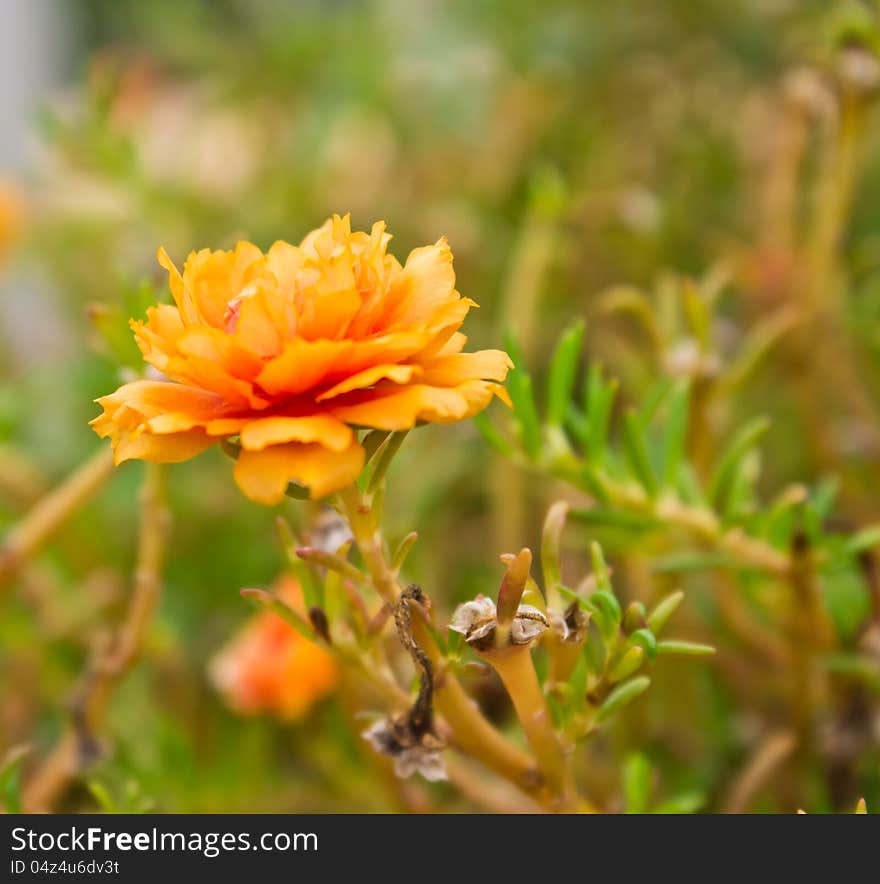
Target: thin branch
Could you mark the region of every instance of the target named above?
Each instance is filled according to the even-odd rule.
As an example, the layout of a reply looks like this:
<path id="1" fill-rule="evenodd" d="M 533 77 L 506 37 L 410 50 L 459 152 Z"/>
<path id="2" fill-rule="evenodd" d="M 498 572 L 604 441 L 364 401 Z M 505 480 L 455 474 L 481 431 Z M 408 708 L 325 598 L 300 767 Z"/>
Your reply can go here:
<path id="1" fill-rule="evenodd" d="M 9 531 L 0 546 L 0 589 L 4 588 L 17 573 L 24 563 L 34 556 L 73 513 L 91 499 L 113 471 L 114 465 L 112 453 L 109 447 L 103 447 L 59 485 L 38 501 L 21 521 Z"/>
<path id="2" fill-rule="evenodd" d="M 24 790 L 23 805 L 26 812 L 50 811 L 62 798 L 71 785 L 100 752 L 99 738 L 109 702 L 116 687 L 134 665 L 140 652 L 161 592 L 161 576 L 170 521 L 165 501 L 165 467 L 147 463 L 140 498 L 140 536 L 131 596 L 126 614 L 115 634 L 94 651 L 71 704 L 69 723 L 56 747 L 32 775 Z"/>
<path id="3" fill-rule="evenodd" d="M 797 740 L 793 733 L 787 730 L 773 732 L 763 740 L 734 781 L 722 806 L 724 812 L 734 814 L 745 812 L 758 792 L 776 772 L 781 765 L 790 757 L 797 747 Z"/>

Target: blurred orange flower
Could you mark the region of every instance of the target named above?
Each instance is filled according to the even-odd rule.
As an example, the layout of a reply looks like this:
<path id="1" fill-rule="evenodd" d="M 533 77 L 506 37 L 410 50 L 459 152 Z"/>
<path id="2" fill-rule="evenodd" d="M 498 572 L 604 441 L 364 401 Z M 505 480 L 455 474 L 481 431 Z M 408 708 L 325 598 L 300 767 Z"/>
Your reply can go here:
<path id="1" fill-rule="evenodd" d="M 24 223 L 25 211 L 23 198 L 17 189 L 8 182 L 0 181 L 0 260 L 5 259 L 21 232 Z"/>
<path id="2" fill-rule="evenodd" d="M 271 713 L 288 720 L 300 719 L 320 699 L 332 692 L 337 682 L 337 669 L 333 657 L 322 648 L 305 638 L 278 616 L 268 611 L 261 611 L 221 650 L 211 663 L 210 674 L 215 685 L 233 709 L 244 714 Z M 303 606 L 301 590 L 296 581 L 286 576 L 276 587 L 277 594 L 292 607 L 301 611 Z"/>
<path id="3" fill-rule="evenodd" d="M 204 250 L 190 255 L 181 274 L 162 249 L 158 260 L 168 271 L 175 304 L 150 307 L 146 322 L 133 322 L 136 338 L 146 360 L 174 382 L 137 380 L 98 400 L 105 412 L 91 423 L 100 436 L 112 438 L 117 463 L 132 458 L 169 462 L 186 460 L 223 438 L 238 437 L 241 449 L 234 472 L 238 486 L 255 502 L 278 503 L 291 480 L 308 487 L 313 498 L 323 497 L 354 481 L 366 457 L 353 428 L 406 430 L 421 422 L 454 422 L 481 412 L 496 394 L 507 401 L 502 382 L 512 362 L 499 349 L 462 353 L 467 338 L 458 331 L 474 302 L 456 292 L 452 253 L 445 239 L 412 251 L 403 266 L 386 250 L 390 237 L 381 221 L 369 232 L 351 232 L 349 218 L 335 216 L 296 246 L 277 241 L 266 253 L 242 241 L 233 252 Z"/>

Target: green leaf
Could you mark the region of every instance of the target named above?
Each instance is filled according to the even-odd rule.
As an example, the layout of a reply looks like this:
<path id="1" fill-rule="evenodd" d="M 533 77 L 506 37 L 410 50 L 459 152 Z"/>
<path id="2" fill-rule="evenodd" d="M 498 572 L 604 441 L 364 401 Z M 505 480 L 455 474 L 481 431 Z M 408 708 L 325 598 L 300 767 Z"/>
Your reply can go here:
<path id="1" fill-rule="evenodd" d="M 418 534 L 415 530 L 407 534 L 399 543 L 393 554 L 391 564 L 391 568 L 395 573 L 399 573 L 403 566 L 410 551 L 418 539 Z"/>
<path id="2" fill-rule="evenodd" d="M 754 509 L 755 493 L 755 486 L 759 471 L 760 463 L 760 453 L 753 450 L 746 453 L 742 459 L 739 466 L 733 473 L 728 484 L 727 491 L 723 501 L 722 514 L 726 520 L 730 521 L 749 511 Z"/>
<path id="3" fill-rule="evenodd" d="M 733 437 L 725 449 L 709 482 L 708 497 L 711 504 L 717 507 L 722 497 L 727 491 L 735 473 L 739 468 L 745 456 L 767 431 L 770 425 L 769 419 L 763 416 L 754 419 L 741 428 Z"/>
<path id="4" fill-rule="evenodd" d="M 520 437 L 525 453 L 532 459 L 537 459 L 542 446 L 542 440 L 540 420 L 534 397 L 532 379 L 525 367 L 524 355 L 515 337 L 509 330 L 505 335 L 506 348 L 515 366 L 508 375 L 507 388 L 514 407 L 513 415 L 519 429 Z"/>
<path id="5" fill-rule="evenodd" d="M 384 482 L 388 470 L 391 464 L 407 435 L 408 431 L 392 432 L 383 442 L 377 451 L 373 468 L 366 489 L 368 494 L 374 492 L 377 487 Z"/>
<path id="6" fill-rule="evenodd" d="M 381 430 L 370 430 L 364 437 L 362 443 L 365 453 L 365 463 L 369 464 L 373 457 L 390 435 L 391 431 Z"/>
<path id="7" fill-rule="evenodd" d="M 648 626 L 655 635 L 658 635 L 675 611 L 679 607 L 685 596 L 684 592 L 679 590 L 670 594 L 660 601 L 654 609 L 649 613 L 647 618 Z"/>
<path id="8" fill-rule="evenodd" d="M 698 478 L 693 467 L 687 460 L 683 460 L 680 465 L 677 477 L 677 489 L 679 494 L 684 502 L 690 505 L 697 506 L 708 506 Z"/>
<path id="9" fill-rule="evenodd" d="M 573 437 L 582 447 L 586 447 L 590 438 L 589 425 L 586 416 L 576 405 L 570 402 L 567 407 L 564 424 L 565 427 Z"/>
<path id="10" fill-rule="evenodd" d="M 612 667 L 608 675 L 608 681 L 613 684 L 624 680 L 635 674 L 641 667 L 645 660 L 646 655 L 644 648 L 636 645 L 629 647 L 617 662 Z"/>
<path id="11" fill-rule="evenodd" d="M 684 552 L 670 554 L 656 559 L 652 566 L 652 571 L 657 574 L 678 573 L 711 570 L 731 564 L 728 556 L 722 553 L 712 552 L 707 553 L 701 552 Z"/>
<path id="12" fill-rule="evenodd" d="M 668 488 L 675 488 L 680 466 L 685 453 L 690 404 L 690 386 L 685 380 L 675 385 L 670 395 L 663 444 L 663 456 L 662 479 L 663 485 Z"/>
<path id="13" fill-rule="evenodd" d="M 699 343 L 702 351 L 708 349 L 711 326 L 711 317 L 708 305 L 699 289 L 691 279 L 684 279 L 682 286 L 682 295 L 684 310 L 688 325 L 692 333 Z"/>
<path id="14" fill-rule="evenodd" d="M 585 322 L 580 318 L 568 328 L 560 337 L 551 360 L 548 376 L 547 389 L 547 424 L 555 426 L 562 426 L 572 397 L 577 369 L 582 349 L 585 329 Z"/>
<path id="15" fill-rule="evenodd" d="M 617 390 L 617 380 L 612 380 L 606 383 L 603 379 L 602 367 L 600 363 L 594 363 L 589 367 L 587 381 L 585 385 L 586 402 L 584 407 L 589 434 L 586 450 L 587 457 L 590 462 L 597 464 L 601 463 L 607 443 L 612 410 Z"/>
<path id="16" fill-rule="evenodd" d="M 647 812 L 650 800 L 652 771 L 650 764 L 645 756 L 639 752 L 628 756 L 624 764 L 623 771 L 623 789 L 625 810 L 626 814 L 642 814 Z"/>
<path id="17" fill-rule="evenodd" d="M 599 590 L 584 601 L 584 605 L 591 614 L 603 637 L 607 640 L 616 635 L 619 628 L 621 613 L 620 606 L 613 594 L 606 590 Z"/>
<path id="18" fill-rule="evenodd" d="M 580 487 L 587 491 L 597 501 L 605 505 L 610 505 L 610 497 L 603 483 L 599 468 L 594 468 L 591 464 L 584 462 L 576 483 Z"/>
<path id="19" fill-rule="evenodd" d="M 680 640 L 664 640 L 657 643 L 657 655 L 667 655 L 672 654 L 694 656 L 710 656 L 716 654 L 716 649 L 711 645 L 696 643 Z"/>
<path id="20" fill-rule="evenodd" d="M 623 431 L 623 440 L 624 452 L 630 466 L 639 482 L 651 498 L 655 497 L 657 493 L 657 481 L 651 466 L 641 420 L 637 412 L 631 411 L 624 416 Z"/>
<path id="21" fill-rule="evenodd" d="M 486 412 L 482 412 L 472 417 L 472 423 L 483 438 L 494 450 L 506 457 L 512 457 L 515 453 L 515 448 L 502 434 L 495 425 L 488 417 Z"/>
<path id="22" fill-rule="evenodd" d="M 625 609 L 622 622 L 623 629 L 628 634 L 641 628 L 646 624 L 647 612 L 644 604 L 640 601 L 632 601 Z"/>
<path id="23" fill-rule="evenodd" d="M 815 520 L 815 524 L 808 527 L 814 531 L 816 536 L 820 535 L 822 523 L 830 517 L 839 491 L 839 480 L 833 476 L 821 481 L 810 495 L 806 507 L 810 512 Z"/>
<path id="24" fill-rule="evenodd" d="M 655 530 L 661 526 L 662 522 L 656 517 L 652 515 L 600 507 L 595 507 L 588 509 L 571 510 L 571 518 L 585 524 L 637 531 Z"/>
<path id="25" fill-rule="evenodd" d="M 596 542 L 592 542 L 590 546 L 590 552 L 592 567 L 597 583 L 597 587 L 601 590 L 611 591 L 610 573 L 600 544 Z M 616 597 L 613 601 L 617 604 Z M 619 603 L 617 606 L 619 611 Z"/>
<path id="26" fill-rule="evenodd" d="M 655 806 L 651 812 L 653 814 L 692 814 L 698 811 L 705 803 L 705 797 L 701 792 L 695 791 L 690 791 L 674 796 Z"/>
<path id="27" fill-rule="evenodd" d="M 650 687 L 651 679 L 643 674 L 622 683 L 613 689 L 601 706 L 597 718 L 597 722 L 601 723 L 630 704 Z"/>
<path id="28" fill-rule="evenodd" d="M 569 507 L 568 503 L 564 501 L 557 501 L 549 509 L 543 526 L 541 552 L 541 563 L 545 590 L 552 593 L 561 583 L 561 539 Z"/>
<path id="29" fill-rule="evenodd" d="M 842 550 L 846 555 L 855 556 L 880 545 L 880 525 L 876 524 L 864 528 L 860 530 L 847 539 L 843 545 Z"/>
<path id="30" fill-rule="evenodd" d="M 652 660 L 656 656 L 658 649 L 658 642 L 653 632 L 648 627 L 634 631 L 629 637 L 629 642 L 642 648 L 647 659 Z"/>
<path id="31" fill-rule="evenodd" d="M 858 633 L 871 613 L 871 601 L 870 592 L 859 570 L 853 567 L 822 571 L 819 576 L 819 585 L 824 604 L 830 615 L 837 633 L 845 642 L 852 640 Z"/>
<path id="32" fill-rule="evenodd" d="M 336 570 L 327 569 L 324 585 L 324 606 L 327 619 L 330 624 L 336 623 L 345 618 L 351 604 L 349 596 L 345 590 L 343 575 Z M 352 541 L 348 541 L 339 551 L 339 557 L 346 560 Z"/>
<path id="33" fill-rule="evenodd" d="M 314 641 L 315 635 L 310 625 L 305 622 L 291 607 L 277 597 L 263 590 L 250 588 L 240 590 L 241 596 L 262 608 L 270 610 L 290 625 L 298 632 L 310 641 Z"/>
<path id="34" fill-rule="evenodd" d="M 322 590 L 315 571 L 297 555 L 297 550 L 303 545 L 285 518 L 279 515 L 276 519 L 276 526 L 282 546 L 286 554 L 289 563 L 302 589 L 305 602 L 308 607 L 315 605 L 323 606 Z"/>
<path id="35" fill-rule="evenodd" d="M 653 419 L 658 410 L 673 389 L 673 382 L 666 377 L 662 377 L 651 385 L 645 394 L 642 403 L 636 411 L 644 431 Z"/>
<path id="36" fill-rule="evenodd" d="M 102 784 L 94 779 L 87 782 L 87 788 L 94 798 L 103 812 L 109 814 L 117 814 L 121 811 L 107 788 Z"/>
<path id="37" fill-rule="evenodd" d="M 567 682 L 571 697 L 582 698 L 586 692 L 588 675 L 588 662 L 585 654 L 581 654 Z"/>
<path id="38" fill-rule="evenodd" d="M 5 812 L 11 814 L 18 814 L 22 812 L 21 795 L 21 769 L 25 759 L 31 750 L 28 746 L 17 746 L 10 749 L 4 757 L 2 767 L 0 767 L 0 801 Z"/>
<path id="39" fill-rule="evenodd" d="M 530 459 L 536 460 L 541 452 L 542 440 L 540 421 L 534 398 L 532 379 L 525 371 L 516 369 L 508 377 L 507 388 L 514 407 L 514 417 L 517 421 L 524 451 Z"/>

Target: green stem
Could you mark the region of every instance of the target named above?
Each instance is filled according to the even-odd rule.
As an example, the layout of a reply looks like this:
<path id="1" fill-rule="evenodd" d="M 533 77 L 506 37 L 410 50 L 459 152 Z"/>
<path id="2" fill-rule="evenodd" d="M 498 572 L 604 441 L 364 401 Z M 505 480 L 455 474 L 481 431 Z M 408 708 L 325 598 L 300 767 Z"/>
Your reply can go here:
<path id="1" fill-rule="evenodd" d="M 381 532 L 372 503 L 371 497 L 362 495 L 356 485 L 352 484 L 339 492 L 339 498 L 345 515 L 374 587 L 383 600 L 390 605 L 395 605 L 401 591 L 396 575 L 388 563 L 384 552 Z"/>

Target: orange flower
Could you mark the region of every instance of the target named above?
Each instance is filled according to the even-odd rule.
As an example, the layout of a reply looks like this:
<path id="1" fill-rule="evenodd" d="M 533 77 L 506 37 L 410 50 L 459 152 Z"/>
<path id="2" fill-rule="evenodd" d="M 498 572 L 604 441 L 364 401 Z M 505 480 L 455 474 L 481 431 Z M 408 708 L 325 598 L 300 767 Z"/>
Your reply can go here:
<path id="1" fill-rule="evenodd" d="M 337 682 L 337 671 L 334 659 L 324 650 L 298 633 L 295 629 L 271 612 L 261 611 L 252 618 L 237 636 L 222 649 L 211 664 L 210 673 L 215 685 L 233 709 L 246 714 L 269 712 L 289 720 L 301 718 L 315 703 L 333 690 Z M 291 578 L 282 578 L 277 588 L 277 594 L 295 609 L 302 610 L 302 595 L 299 585 Z"/>
<path id="2" fill-rule="evenodd" d="M 8 182 L 0 181 L 0 261 L 5 259 L 19 237 L 24 220 L 25 212 L 23 200 L 17 189 Z"/>
<path id="3" fill-rule="evenodd" d="M 168 271 L 175 304 L 149 308 L 146 322 L 133 322 L 136 339 L 147 361 L 176 383 L 143 380 L 131 383 L 98 400 L 105 412 L 91 423 L 100 436 L 112 438 L 117 463 L 133 458 L 165 462 L 187 460 L 223 438 L 238 437 L 241 449 L 234 476 L 245 495 L 267 505 L 281 500 L 290 481 L 309 487 L 312 498 L 325 496 L 356 480 L 365 458 L 354 428 L 406 430 L 421 422 L 454 422 L 481 412 L 496 394 L 507 401 L 502 382 L 512 362 L 502 350 L 462 353 L 467 338 L 458 331 L 473 302 L 456 292 L 451 250 L 445 240 L 412 251 L 403 266 L 386 249 L 390 236 L 378 221 L 369 233 L 351 232 L 349 218 L 334 217 L 296 246 L 277 241 L 266 254 L 245 241 L 229 252 L 204 250 L 190 255 L 181 274 L 162 249 L 158 260 Z"/>

